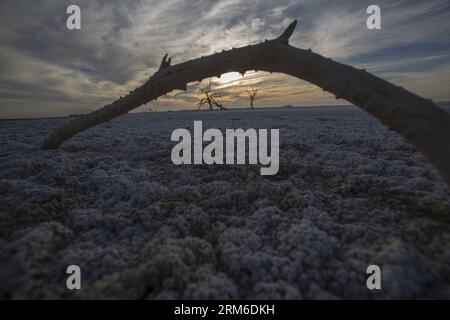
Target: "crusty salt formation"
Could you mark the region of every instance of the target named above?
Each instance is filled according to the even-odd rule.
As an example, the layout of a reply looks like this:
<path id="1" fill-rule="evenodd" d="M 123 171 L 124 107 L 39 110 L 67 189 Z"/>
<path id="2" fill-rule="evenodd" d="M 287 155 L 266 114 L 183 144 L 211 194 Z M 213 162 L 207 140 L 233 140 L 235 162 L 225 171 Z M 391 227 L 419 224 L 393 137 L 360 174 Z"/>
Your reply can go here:
<path id="1" fill-rule="evenodd" d="M 414 147 L 399 135 L 389 131 L 371 116 L 354 106 L 329 107 L 232 109 L 226 112 L 199 112 L 195 111 L 128 114 L 93 128 L 66 142 L 60 150 L 48 152 L 38 149 L 48 130 L 62 124 L 66 119 L 59 118 L 1 122 L 0 134 L 0 298 L 23 299 L 87 298 L 96 299 L 445 299 L 450 299 L 450 190 L 440 179 L 439 174 Z M 280 170 L 276 176 L 260 176 L 258 166 L 187 165 L 174 167 L 169 157 L 173 143 L 168 138 L 175 128 L 188 128 L 196 120 L 203 120 L 204 129 L 249 128 L 280 128 Z M 78 264 L 82 271 L 82 290 L 67 290 L 65 269 L 72 264 Z M 382 290 L 368 290 L 366 268 L 372 264 L 380 265 L 382 273 Z M 450 112 L 450 104 L 443 107 Z"/>
<path id="2" fill-rule="evenodd" d="M 234 71 L 243 74 L 249 70 L 258 70 L 283 73 L 308 81 L 335 95 L 352 103 L 374 116 L 390 129 L 399 133 L 415 146 L 439 171 L 446 182 L 450 185 L 450 121 L 450 116 L 431 101 L 420 97 L 400 87 L 394 85 L 363 70 L 339 63 L 308 50 L 299 49 L 289 45 L 289 41 L 298 21 L 294 21 L 278 38 L 260 43 L 218 53 L 171 66 L 171 59 L 165 55 L 158 71 L 142 85 L 127 95 L 100 109 L 66 123 L 46 139 L 42 145 L 43 149 L 56 149 L 65 141 L 80 132 L 125 113 L 176 89 L 185 90 L 188 83 Z"/>

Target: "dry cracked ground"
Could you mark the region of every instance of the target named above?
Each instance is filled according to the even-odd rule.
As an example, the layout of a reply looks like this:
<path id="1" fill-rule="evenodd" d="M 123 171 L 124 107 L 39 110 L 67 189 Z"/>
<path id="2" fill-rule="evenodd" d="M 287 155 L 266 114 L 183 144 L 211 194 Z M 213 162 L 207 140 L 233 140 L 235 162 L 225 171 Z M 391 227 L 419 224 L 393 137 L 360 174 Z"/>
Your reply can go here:
<path id="1" fill-rule="evenodd" d="M 450 203 L 449 190 L 436 171 L 413 146 L 355 107 L 317 107 L 211 112 L 177 112 L 129 114 L 80 134 L 57 150 L 43 152 L 38 146 L 48 134 L 68 119 L 1 121 L 0 209 L 0 298 L 29 298 L 224 299 L 319 299 L 450 298 Z M 259 166 L 173 165 L 169 156 L 174 143 L 170 141 L 171 131 L 177 128 L 193 128 L 193 120 L 203 120 L 203 127 L 228 128 L 280 128 L 280 172 L 275 176 L 260 176 Z M 80 265 L 82 273 L 82 290 L 70 291 L 66 288 L 66 267 L 72 264 Z M 382 273 L 382 290 L 371 291 L 366 288 L 366 268 L 371 264 L 380 265 Z"/>

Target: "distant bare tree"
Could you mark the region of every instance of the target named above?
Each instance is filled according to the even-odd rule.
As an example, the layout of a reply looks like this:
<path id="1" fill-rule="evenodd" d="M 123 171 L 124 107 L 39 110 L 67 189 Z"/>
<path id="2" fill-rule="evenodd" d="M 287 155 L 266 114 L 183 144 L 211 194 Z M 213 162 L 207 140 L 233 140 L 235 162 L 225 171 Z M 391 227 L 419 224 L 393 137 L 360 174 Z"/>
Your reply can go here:
<path id="1" fill-rule="evenodd" d="M 249 99 L 251 108 L 254 109 L 254 101 L 255 101 L 258 90 L 253 87 L 251 89 L 247 90 L 247 94 L 249 95 Z"/>
<path id="2" fill-rule="evenodd" d="M 199 101 L 198 105 L 199 109 L 207 105 L 211 111 L 212 109 L 217 108 L 220 110 L 226 110 L 226 108 L 216 99 L 221 97 L 221 94 L 216 92 L 212 93 L 211 92 L 211 79 L 210 77 L 208 84 L 200 87 L 199 89 L 201 94 L 205 96 Z"/>

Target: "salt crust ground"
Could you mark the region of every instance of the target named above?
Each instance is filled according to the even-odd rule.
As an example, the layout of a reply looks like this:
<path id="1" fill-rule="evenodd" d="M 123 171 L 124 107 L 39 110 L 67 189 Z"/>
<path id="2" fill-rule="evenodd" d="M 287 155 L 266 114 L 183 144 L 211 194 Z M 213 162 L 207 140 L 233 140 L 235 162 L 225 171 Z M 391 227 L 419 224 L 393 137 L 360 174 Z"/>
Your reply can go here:
<path id="1" fill-rule="evenodd" d="M 38 148 L 44 137 L 67 119 L 1 121 L 0 206 L 0 298 L 128 298 L 132 299 L 195 298 L 315 299 L 320 298 L 450 298 L 450 193 L 434 168 L 407 142 L 355 107 L 318 107 L 287 109 L 241 110 L 221 112 L 171 112 L 126 115 L 80 134 L 56 151 L 43 151 Z M 280 128 L 280 173 L 276 177 L 260 176 L 258 166 L 174 166 L 170 160 L 172 130 L 183 127 L 193 129 L 193 120 L 203 120 L 204 127 L 231 128 Z M 382 291 L 367 291 L 365 270 L 369 264 L 379 264 L 382 269 Z M 71 264 L 79 264 L 82 270 L 82 291 L 67 291 L 65 268 Z"/>

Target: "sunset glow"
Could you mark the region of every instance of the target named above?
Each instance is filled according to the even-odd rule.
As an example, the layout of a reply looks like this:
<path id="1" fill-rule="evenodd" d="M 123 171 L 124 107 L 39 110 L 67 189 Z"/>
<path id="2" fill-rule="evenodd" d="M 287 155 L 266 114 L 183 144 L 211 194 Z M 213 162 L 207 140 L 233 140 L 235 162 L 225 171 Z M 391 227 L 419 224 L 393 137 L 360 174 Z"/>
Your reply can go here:
<path id="1" fill-rule="evenodd" d="M 241 74 L 237 72 L 229 72 L 231 73 L 226 73 L 221 75 L 220 78 L 215 79 L 215 83 L 216 82 L 220 84 L 228 84 L 235 81 L 239 80 L 242 78 L 243 78 Z"/>

